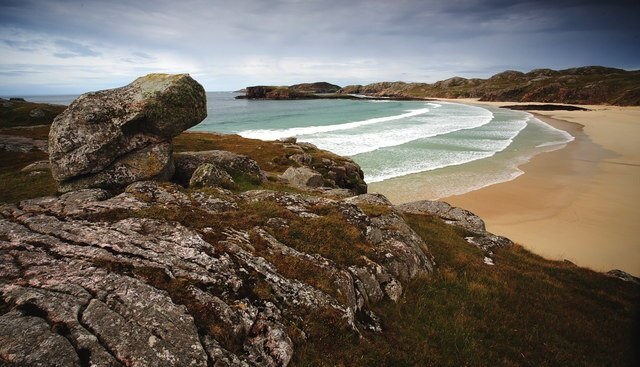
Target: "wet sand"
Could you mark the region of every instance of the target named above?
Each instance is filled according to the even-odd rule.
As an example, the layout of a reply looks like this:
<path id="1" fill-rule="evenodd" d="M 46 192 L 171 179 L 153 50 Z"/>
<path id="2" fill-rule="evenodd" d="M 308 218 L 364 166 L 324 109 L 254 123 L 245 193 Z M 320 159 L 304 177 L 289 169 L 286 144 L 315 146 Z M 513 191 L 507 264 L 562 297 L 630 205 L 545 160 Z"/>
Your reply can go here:
<path id="1" fill-rule="evenodd" d="M 525 173 L 513 180 L 493 185 L 464 194 L 440 199 L 474 212 L 484 219 L 490 231 L 510 238 L 536 253 L 548 258 L 569 260 L 579 265 L 602 271 L 617 268 L 638 276 L 640 272 L 640 107 L 586 106 L 593 111 L 532 111 L 537 117 L 555 127 L 570 132 L 576 139 L 562 149 L 540 154 L 518 167 Z M 399 194 L 383 182 L 375 185 L 375 190 L 389 195 L 392 201 L 399 202 L 427 199 L 420 191 Z M 478 102 L 474 100 L 452 100 L 450 102 L 499 105 L 512 105 L 516 103 Z"/>

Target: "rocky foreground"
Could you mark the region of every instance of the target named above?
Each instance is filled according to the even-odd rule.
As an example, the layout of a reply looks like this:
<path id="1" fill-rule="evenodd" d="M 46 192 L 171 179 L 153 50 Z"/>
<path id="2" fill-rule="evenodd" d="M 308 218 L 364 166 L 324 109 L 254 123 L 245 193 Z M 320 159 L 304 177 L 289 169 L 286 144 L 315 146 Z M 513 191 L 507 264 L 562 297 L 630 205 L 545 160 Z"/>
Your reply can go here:
<path id="1" fill-rule="evenodd" d="M 276 142 L 253 141 L 237 137 L 205 134 L 179 134 L 207 116 L 203 88 L 187 75 L 152 74 L 122 88 L 83 95 L 55 119 L 49 130 L 50 161 L 37 161 L 3 179 L 26 178 L 35 186 L 43 179 L 54 178 L 58 194 L 19 200 L 0 207 L 0 364 L 23 366 L 233 366 L 453 364 L 462 362 L 483 365 L 489 360 L 514 364 L 535 362 L 541 364 L 628 358 L 627 339 L 638 292 L 632 277 L 625 282 L 564 263 L 552 265 L 526 253 L 507 239 L 487 232 L 482 220 L 468 211 L 440 202 L 424 201 L 394 206 L 382 195 L 368 193 L 361 169 L 352 161 L 290 138 Z M 45 154 L 38 138 L 44 126 L 31 131 L 34 143 L 8 141 L 2 148 L 6 157 L 35 160 Z M 534 345 L 555 335 L 566 344 L 546 345 L 538 355 L 517 345 Z M 585 306 L 563 308 L 560 300 L 582 298 Z M 587 331 L 595 327 L 614 331 L 605 339 Z M 458 347 L 478 344 L 479 359 Z M 13 137 L 25 137 L 22 130 L 6 130 Z M 518 330 L 538 329 L 522 336 Z"/>
<path id="2" fill-rule="evenodd" d="M 33 172 L 50 170 L 63 195 L 38 198 L 0 207 L 0 243 L 3 265 L 0 275 L 3 314 L 0 318 L 0 359 L 19 365 L 173 366 L 242 365 L 287 366 L 298 344 L 314 336 L 313 329 L 325 322 L 359 336 L 364 331 L 382 332 L 379 316 L 370 307 L 386 299 L 397 303 L 408 280 L 432 273 L 434 264 L 426 243 L 406 224 L 401 214 L 403 207 L 395 208 L 383 196 L 367 194 L 360 167 L 350 161 L 314 157 L 315 147 L 288 140 L 280 143 L 294 152 L 288 156 L 291 166 L 279 175 L 268 174 L 251 158 L 222 150 L 173 153 L 172 138 L 206 117 L 206 102 L 203 88 L 187 75 L 150 75 L 122 88 L 83 95 L 53 121 L 49 136 L 50 165 L 42 162 Z M 270 177 L 272 181 L 299 193 L 267 190 L 231 191 L 243 180 L 259 185 Z M 481 221 L 473 219 L 478 238 L 489 238 Z M 474 217 L 468 212 L 457 217 L 458 221 Z M 405 210 L 429 212 L 414 206 Z"/>

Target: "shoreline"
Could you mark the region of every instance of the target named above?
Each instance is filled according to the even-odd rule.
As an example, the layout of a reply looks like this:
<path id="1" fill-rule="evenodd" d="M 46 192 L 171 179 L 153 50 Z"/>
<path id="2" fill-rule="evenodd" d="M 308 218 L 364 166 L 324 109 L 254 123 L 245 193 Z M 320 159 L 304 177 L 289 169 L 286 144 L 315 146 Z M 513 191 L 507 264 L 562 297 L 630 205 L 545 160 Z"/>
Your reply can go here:
<path id="1" fill-rule="evenodd" d="M 640 148 L 633 139 L 640 135 L 640 107 L 586 106 L 592 111 L 526 111 L 555 128 L 567 131 L 576 138 L 560 149 L 541 153 L 517 167 L 525 173 L 513 179 L 461 194 L 439 199 L 474 212 L 484 220 L 489 231 L 509 238 L 535 253 L 546 258 L 569 261 L 600 271 L 618 269 L 640 276 L 640 226 L 640 211 L 633 203 L 640 203 Z M 499 106 L 518 104 L 509 102 L 481 102 L 471 99 L 443 99 L 443 101 L 466 104 Z M 431 199 L 417 192 L 412 200 Z M 385 184 L 375 185 L 379 192 L 386 193 Z"/>

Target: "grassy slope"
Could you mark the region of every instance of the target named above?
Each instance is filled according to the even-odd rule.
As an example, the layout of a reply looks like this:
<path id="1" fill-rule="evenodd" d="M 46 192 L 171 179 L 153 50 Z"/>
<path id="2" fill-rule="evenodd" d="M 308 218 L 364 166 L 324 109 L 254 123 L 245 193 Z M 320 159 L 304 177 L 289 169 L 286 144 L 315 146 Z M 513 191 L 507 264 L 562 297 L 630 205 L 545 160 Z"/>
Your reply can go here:
<path id="1" fill-rule="evenodd" d="M 406 366 L 495 366 L 535 366 L 558 365 L 616 366 L 633 365 L 637 326 L 637 305 L 640 298 L 640 287 L 568 263 L 545 260 L 518 246 L 497 250 L 495 266 L 484 265 L 480 251 L 466 243 L 460 233 L 436 219 L 425 216 L 407 216 L 409 223 L 428 243 L 438 265 L 436 273 L 430 278 L 413 280 L 399 304 L 388 302 L 375 310 L 382 318 L 384 329 L 382 334 L 366 334 L 364 339 L 352 338 L 348 332 L 337 333 L 329 332 L 325 340 L 313 340 L 304 345 L 296 356 L 296 365 L 334 365 L 357 366 L 381 365 Z"/>
<path id="2" fill-rule="evenodd" d="M 550 75 L 542 76 L 535 73 L 517 74 L 502 73 L 488 79 L 475 79 L 451 85 L 440 83 L 429 84 L 423 83 L 377 83 L 362 87 L 370 93 L 382 92 L 386 95 L 394 95 L 424 98 L 479 98 L 483 100 L 528 102 L 526 101 L 586 104 L 640 105 L 640 71 L 625 71 L 593 67 L 580 68 L 557 71 L 551 71 Z"/>
<path id="3" fill-rule="evenodd" d="M 5 107 L 0 104 L 0 128 L 14 127 L 19 126 L 32 126 L 37 125 L 50 124 L 57 115 L 66 109 L 66 106 L 25 102 L 10 101 L 11 107 Z M 35 109 L 41 109 L 45 114 L 41 117 L 31 117 L 30 112 Z"/>
<path id="4" fill-rule="evenodd" d="M 55 183 L 52 177 L 48 174 L 32 175 L 21 172 L 20 169 L 27 165 L 36 161 L 48 159 L 48 154 L 39 152 L 0 152 L 0 202 L 15 202 L 26 199 L 55 194 L 56 190 Z M 64 110 L 66 106 L 11 101 L 11 107 L 0 106 L 0 135 L 15 135 L 44 140 L 48 139 L 49 126 L 55 117 Z M 32 117 L 28 114 L 34 109 L 41 109 L 45 113 L 43 117 Z"/>

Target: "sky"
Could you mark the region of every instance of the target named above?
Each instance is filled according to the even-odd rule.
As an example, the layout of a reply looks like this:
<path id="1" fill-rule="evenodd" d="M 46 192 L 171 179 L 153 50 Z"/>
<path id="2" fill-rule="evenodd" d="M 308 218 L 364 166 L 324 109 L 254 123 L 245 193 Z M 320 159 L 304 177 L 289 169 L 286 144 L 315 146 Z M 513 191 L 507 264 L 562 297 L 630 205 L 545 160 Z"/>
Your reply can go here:
<path id="1" fill-rule="evenodd" d="M 563 69 L 576 66 L 599 65 L 635 70 L 640 68 L 640 1 L 590 1 L 558 0 L 554 1 L 462 0 L 433 1 L 403 0 L 181 0 L 112 0 L 108 1 L 54 0 L 0 0 L 0 95 L 75 94 L 125 85 L 137 77 L 152 72 L 189 73 L 209 91 L 227 91 L 258 84 L 285 85 L 303 82 L 326 81 L 341 85 L 389 81 L 433 82 L 455 76 L 484 78 L 507 69 L 525 71 L 537 68 Z"/>

